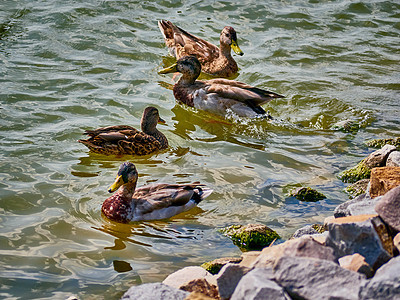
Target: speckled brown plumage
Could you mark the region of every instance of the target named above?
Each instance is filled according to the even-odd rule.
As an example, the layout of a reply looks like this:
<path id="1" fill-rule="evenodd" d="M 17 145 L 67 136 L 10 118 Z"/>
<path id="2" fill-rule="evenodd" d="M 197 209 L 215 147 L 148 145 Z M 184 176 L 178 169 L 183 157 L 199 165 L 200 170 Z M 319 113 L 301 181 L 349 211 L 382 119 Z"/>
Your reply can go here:
<path id="1" fill-rule="evenodd" d="M 152 220 L 165 219 L 190 209 L 196 205 L 206 197 L 211 194 L 212 191 L 206 188 L 198 182 L 190 184 L 174 184 L 156 183 L 140 187 L 136 189 L 136 185 L 138 176 L 136 169 L 133 163 L 127 162 L 121 165 L 118 172 L 116 180 L 108 191 L 113 192 L 118 189 L 115 194 L 105 200 L 102 206 L 102 212 L 105 217 L 116 222 L 127 223 L 131 221 Z"/>
<path id="2" fill-rule="evenodd" d="M 147 107 L 143 114 L 141 122 L 142 132 L 128 125 L 121 125 L 105 127 L 92 130 L 85 131 L 85 134 L 91 136 L 87 139 L 78 141 L 88 147 L 93 152 L 108 155 L 119 155 L 123 154 L 138 155 L 146 155 L 168 147 L 168 141 L 164 134 L 157 130 L 156 126 L 158 122 L 164 122 L 159 116 L 157 108 L 152 107 Z"/>
<path id="3" fill-rule="evenodd" d="M 188 55 L 196 56 L 202 65 L 202 71 L 211 75 L 221 77 L 229 77 L 237 73 L 238 67 L 236 62 L 231 55 L 231 48 L 239 55 L 244 55 L 237 44 L 237 37 L 236 32 L 231 26 L 226 26 L 222 31 L 220 35 L 220 48 L 189 33 L 175 25 L 171 22 L 166 20 L 160 20 L 158 24 L 170 53 L 178 59 Z"/>

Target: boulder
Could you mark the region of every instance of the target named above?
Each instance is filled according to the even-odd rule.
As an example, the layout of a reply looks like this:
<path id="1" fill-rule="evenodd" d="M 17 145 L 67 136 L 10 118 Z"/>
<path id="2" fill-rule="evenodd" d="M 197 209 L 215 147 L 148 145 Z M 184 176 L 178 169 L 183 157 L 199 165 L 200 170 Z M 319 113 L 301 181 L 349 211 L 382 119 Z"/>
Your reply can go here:
<path id="1" fill-rule="evenodd" d="M 386 161 L 390 153 L 396 150 L 396 147 L 392 145 L 388 145 L 383 146 L 380 150 L 375 151 L 368 156 L 364 161 L 365 165 L 369 168 L 371 169 L 377 167 L 382 167 L 386 165 Z"/>
<path id="2" fill-rule="evenodd" d="M 220 271 L 217 276 L 216 280 L 218 285 L 219 295 L 221 299 L 229 299 L 232 295 L 238 283 L 244 275 L 250 271 L 250 269 L 246 267 L 237 264 L 233 264 L 229 263 L 224 266 Z"/>
<path id="3" fill-rule="evenodd" d="M 353 198 L 365 193 L 366 193 L 368 185 L 370 180 L 368 179 L 362 179 L 346 187 L 345 190 L 349 195 L 350 198 Z"/>
<path id="4" fill-rule="evenodd" d="M 202 267 L 209 272 L 214 275 L 218 273 L 223 266 L 228 263 L 240 263 L 242 260 L 242 258 L 234 258 L 230 257 L 232 258 L 222 258 L 216 259 L 212 261 L 204 263 L 200 266 Z"/>
<path id="5" fill-rule="evenodd" d="M 148 283 L 137 286 L 133 286 L 123 295 L 121 299 L 140 300 L 182 300 L 186 298 L 189 294 L 188 292 L 177 289 L 170 286 L 159 283 Z"/>
<path id="6" fill-rule="evenodd" d="M 338 175 L 338 178 L 344 182 L 350 183 L 354 183 L 360 180 L 370 178 L 371 170 L 364 162 L 364 160 L 360 161 L 356 166 L 346 170 L 342 172 Z"/>
<path id="7" fill-rule="evenodd" d="M 258 250 L 270 245 L 274 240 L 281 238 L 275 231 L 264 225 L 260 224 L 249 224 L 245 226 L 239 225 L 234 225 L 224 228 L 220 230 L 223 234 L 231 238 L 234 244 L 242 249 L 247 250 Z"/>
<path id="8" fill-rule="evenodd" d="M 340 258 L 339 259 L 339 264 L 341 267 L 351 271 L 358 272 L 364 274 L 368 278 L 372 277 L 374 272 L 370 265 L 366 262 L 364 257 L 358 253 L 354 253 L 356 254 L 344 256 Z"/>
<path id="9" fill-rule="evenodd" d="M 334 253 L 333 249 L 325 246 L 316 241 L 310 236 L 304 236 L 300 238 L 287 241 L 285 243 L 263 249 L 260 254 L 251 267 L 254 268 L 267 268 L 273 266 L 277 259 L 283 256 L 289 256 L 306 257 L 322 259 L 336 262 L 337 258 Z"/>
<path id="10" fill-rule="evenodd" d="M 163 284 L 176 288 L 180 288 L 188 283 L 193 280 L 198 279 L 203 279 L 203 278 L 209 281 L 209 283 L 213 284 L 215 283 L 215 279 L 212 274 L 211 274 L 203 268 L 199 266 L 190 266 L 179 270 L 169 275 L 163 282 Z"/>
<path id="11" fill-rule="evenodd" d="M 397 250 L 396 249 L 398 255 L 400 252 L 400 233 L 399 233 L 394 237 L 393 242 L 394 246 Z"/>
<path id="12" fill-rule="evenodd" d="M 290 194 L 290 196 L 295 198 L 301 201 L 310 202 L 317 202 L 317 201 L 325 199 L 326 197 L 325 195 L 309 187 L 303 187 L 293 190 Z"/>
<path id="13" fill-rule="evenodd" d="M 350 216 L 370 214 L 376 214 L 375 207 L 376 203 L 378 202 L 380 198 L 371 199 L 368 193 L 357 196 L 357 197 L 351 200 L 345 202 L 336 207 L 334 211 L 334 217 L 336 218 Z"/>
<path id="14" fill-rule="evenodd" d="M 209 297 L 203 294 L 197 292 L 193 292 L 189 294 L 184 300 L 214 300 L 219 298 L 215 298 Z"/>
<path id="15" fill-rule="evenodd" d="M 359 291 L 361 286 L 365 284 L 364 275 L 344 269 L 335 263 L 331 261 L 302 257 L 290 257 L 286 256 L 280 258 L 273 267 L 275 281 L 286 290 L 293 299 L 306 299 L 311 300 L 316 299 L 351 299 L 358 300 Z"/>
<path id="16" fill-rule="evenodd" d="M 327 224 L 329 232 L 326 242 L 326 245 L 331 247 L 335 250 L 335 254 L 339 257 L 356 253 L 358 253 L 365 257 L 366 262 L 375 270 L 390 259 L 391 255 L 386 251 L 380 237 L 376 231 L 372 222 L 371 219 L 377 217 L 373 215 L 360 215 L 358 216 L 354 216 L 338 218 Z"/>
<path id="17" fill-rule="evenodd" d="M 398 150 L 399 148 L 400 150 L 400 137 L 396 137 L 398 138 L 380 139 L 378 139 L 370 140 L 365 143 L 367 146 L 377 148 L 381 148 L 385 145 L 387 144 L 396 146 Z"/>
<path id="18" fill-rule="evenodd" d="M 371 299 L 377 300 L 396 299 L 400 299 L 400 256 L 396 256 L 398 257 L 393 258 L 387 263 L 377 270 L 373 278 L 372 278 L 361 288 L 360 295 L 360 299 L 364 300 Z"/>
<path id="19" fill-rule="evenodd" d="M 389 155 L 386 162 L 386 166 L 400 167 L 400 151 L 394 151 L 389 154 Z"/>
<path id="20" fill-rule="evenodd" d="M 260 255 L 261 251 L 250 251 L 246 252 L 243 252 L 241 256 L 242 260 L 239 264 L 239 265 L 244 266 L 250 268 L 254 262 L 258 257 Z"/>
<path id="21" fill-rule="evenodd" d="M 209 283 L 206 279 L 202 278 L 200 279 L 195 279 L 180 287 L 180 289 L 189 292 L 195 292 L 216 299 L 219 297 L 218 289 L 216 285 L 212 284 Z"/>
<path id="22" fill-rule="evenodd" d="M 297 230 L 296 231 L 291 238 L 298 238 L 305 235 L 310 235 L 319 234 L 319 232 L 310 225 L 307 225 Z"/>
<path id="23" fill-rule="evenodd" d="M 371 199 L 385 194 L 390 190 L 400 185 L 400 167 L 383 167 L 381 168 L 374 168 L 371 173 L 370 184 L 371 184 L 370 189 L 370 193 Z"/>
<path id="24" fill-rule="evenodd" d="M 381 218 L 390 226 L 396 230 L 400 232 L 400 185 L 385 194 L 376 205 L 375 208 Z M 400 167 L 399 170 L 400 173 Z"/>
<path id="25" fill-rule="evenodd" d="M 285 300 L 290 299 L 286 294 L 283 289 L 277 283 L 273 281 L 274 276 L 273 273 L 272 268 L 267 269 L 263 269 L 259 268 L 251 271 L 241 278 L 230 300 L 261 300 L 278 299 Z"/>

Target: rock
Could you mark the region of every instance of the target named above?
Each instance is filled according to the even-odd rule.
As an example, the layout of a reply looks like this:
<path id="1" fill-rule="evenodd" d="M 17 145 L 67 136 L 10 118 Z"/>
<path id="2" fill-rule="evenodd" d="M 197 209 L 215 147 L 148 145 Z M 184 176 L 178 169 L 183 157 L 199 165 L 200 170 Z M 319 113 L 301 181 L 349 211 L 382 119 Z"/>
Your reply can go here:
<path id="1" fill-rule="evenodd" d="M 370 214 L 376 214 L 375 207 L 376 203 L 380 200 L 378 198 L 372 199 L 371 198 L 368 193 L 367 194 L 363 194 L 353 199 L 341 204 L 335 208 L 334 213 L 334 217 L 337 218 L 349 216 L 363 215 Z"/>
<path id="2" fill-rule="evenodd" d="M 208 262 L 204 263 L 200 266 L 209 272 L 214 275 L 218 273 L 223 266 L 228 263 L 240 263 L 242 260 L 242 258 L 221 258 Z"/>
<path id="3" fill-rule="evenodd" d="M 345 188 L 345 191 L 349 194 L 351 198 L 353 198 L 365 193 L 366 191 L 370 180 L 368 179 L 362 179 L 349 186 Z"/>
<path id="4" fill-rule="evenodd" d="M 163 284 L 176 288 L 180 288 L 188 283 L 193 280 L 197 279 L 201 279 L 205 278 L 207 280 L 211 283 L 215 283 L 215 279 L 214 279 L 212 274 L 211 274 L 203 268 L 198 266 L 189 266 L 191 267 L 186 267 L 175 272 L 169 275 L 163 282 Z"/>
<path id="5" fill-rule="evenodd" d="M 137 286 L 133 286 L 125 293 L 121 299 L 142 300 L 182 300 L 190 294 L 188 292 L 177 289 L 161 283 L 148 283 Z"/>
<path id="6" fill-rule="evenodd" d="M 260 224 L 249 224 L 245 226 L 239 225 L 234 225 L 224 228 L 220 230 L 223 234 L 231 238 L 234 244 L 242 249 L 247 250 L 258 250 L 270 245 L 273 241 L 280 238 L 280 237 L 275 231 L 264 225 Z"/>
<path id="7" fill-rule="evenodd" d="M 298 238 L 305 235 L 311 235 L 318 234 L 320 233 L 311 226 L 313 225 L 307 225 L 297 230 L 296 231 L 291 238 L 291 239 L 296 238 Z"/>
<path id="8" fill-rule="evenodd" d="M 295 198 L 301 201 L 310 202 L 315 202 L 326 198 L 326 196 L 319 192 L 309 187 L 302 187 L 294 190 L 290 193 L 290 196 Z"/>
<path id="9" fill-rule="evenodd" d="M 390 256 L 393 256 L 394 252 L 394 246 L 392 237 L 389 233 L 387 225 L 384 222 L 381 217 L 375 217 L 371 219 L 372 225 L 373 225 L 375 230 L 378 234 L 380 238 L 383 248 L 388 252 Z"/>
<path id="10" fill-rule="evenodd" d="M 396 230 L 400 232 L 400 185 L 385 194 L 376 205 L 375 208 L 381 218 L 389 225 Z"/>
<path id="11" fill-rule="evenodd" d="M 327 224 L 329 232 L 326 242 L 326 245 L 331 247 L 335 250 L 335 254 L 339 257 L 356 253 L 358 253 L 365 257 L 366 262 L 375 270 L 390 259 L 391 257 L 382 244 L 381 240 L 372 223 L 371 219 L 377 217 L 372 215 L 361 215 L 357 216 L 338 218 Z"/>
<path id="12" fill-rule="evenodd" d="M 344 171 L 338 175 L 338 178 L 344 182 L 350 183 L 354 183 L 360 180 L 370 178 L 371 170 L 364 162 L 364 160 L 360 161 L 355 167 L 348 169 Z"/>
<path id="13" fill-rule="evenodd" d="M 273 281 L 274 276 L 273 273 L 272 268 L 268 269 L 255 269 L 246 274 L 239 282 L 230 300 L 258 300 L 281 299 L 283 300 L 290 299 L 286 294 L 283 289 L 277 283 Z"/>
<path id="14" fill-rule="evenodd" d="M 189 292 L 195 292 L 216 299 L 219 297 L 218 289 L 216 285 L 210 284 L 206 279 L 202 278 L 201 279 L 197 279 L 193 280 L 186 284 L 180 287 L 181 290 Z"/>
<path id="15" fill-rule="evenodd" d="M 211 300 L 218 299 L 220 298 L 215 298 L 209 297 L 203 294 L 197 292 L 193 292 L 189 294 L 184 300 Z"/>
<path id="16" fill-rule="evenodd" d="M 393 242 L 394 246 L 397 250 L 397 254 L 400 253 L 400 233 L 399 233 L 394 237 Z"/>
<path id="17" fill-rule="evenodd" d="M 400 167 L 400 151 L 394 151 L 389 154 L 389 155 L 386 162 L 386 166 Z"/>
<path id="18" fill-rule="evenodd" d="M 374 168 L 371 173 L 370 185 L 370 193 L 371 199 L 385 194 L 390 190 L 400 185 L 400 167 L 383 167 L 381 168 Z"/>
<path id="19" fill-rule="evenodd" d="M 312 239 L 322 245 L 326 245 L 326 239 L 328 235 L 328 231 L 323 232 L 325 233 L 320 234 L 316 234 L 311 236 Z"/>
<path id="20" fill-rule="evenodd" d="M 334 130 L 346 132 L 356 132 L 359 130 L 360 126 L 359 124 L 352 120 L 342 120 L 344 121 L 340 121 L 331 126 L 331 130 Z"/>
<path id="21" fill-rule="evenodd" d="M 358 272 L 364 274 L 368 278 L 372 277 L 374 272 L 370 265 L 366 262 L 364 257 L 361 255 L 357 253 L 356 253 L 352 255 L 342 256 L 344 257 L 339 258 L 339 265 L 343 268 L 356 272 Z"/>
<path id="22" fill-rule="evenodd" d="M 364 161 L 365 165 L 369 168 L 371 169 L 377 167 L 382 167 L 386 165 L 386 161 L 390 153 L 396 150 L 396 147 L 392 145 L 385 145 L 379 150 L 375 151 L 368 156 Z"/>
<path id="23" fill-rule="evenodd" d="M 360 299 L 373 299 L 375 300 L 380 299 L 384 300 L 389 299 L 400 299 L 400 256 L 396 256 L 398 257 L 393 258 L 386 264 L 377 270 L 373 278 L 368 281 L 361 289 L 360 294 Z"/>
<path id="24" fill-rule="evenodd" d="M 364 275 L 351 271 L 342 268 L 335 263 L 330 261 L 303 257 L 286 257 L 279 258 L 273 268 L 275 281 L 286 290 L 293 299 L 306 299 L 311 300 L 316 299 L 351 299 L 358 300 L 358 296 L 360 288 L 365 282 Z"/>
<path id="25" fill-rule="evenodd" d="M 310 236 L 304 236 L 300 238 L 287 241 L 285 243 L 263 249 L 260 254 L 251 267 L 254 268 L 267 268 L 272 266 L 280 257 L 285 256 L 289 256 L 306 257 L 322 259 L 336 262 L 337 258 L 334 253 L 334 250 L 321 244 L 316 241 Z"/>
<path id="26" fill-rule="evenodd" d="M 250 267 L 258 257 L 260 255 L 261 251 L 250 251 L 246 252 L 243 252 L 241 256 L 242 260 L 239 264 L 239 265 L 244 266 L 250 268 Z"/>
<path id="27" fill-rule="evenodd" d="M 400 137 L 396 137 L 398 138 L 382 139 L 376 139 L 368 141 L 365 143 L 367 146 L 377 148 L 381 148 L 385 145 L 393 145 L 397 147 L 397 149 L 400 149 Z"/>
<path id="28" fill-rule="evenodd" d="M 246 267 L 241 266 L 237 264 L 226 264 L 221 270 L 217 276 L 217 282 L 219 293 L 220 299 L 229 299 L 232 295 L 238 283 L 244 275 L 250 271 L 250 269 Z"/>

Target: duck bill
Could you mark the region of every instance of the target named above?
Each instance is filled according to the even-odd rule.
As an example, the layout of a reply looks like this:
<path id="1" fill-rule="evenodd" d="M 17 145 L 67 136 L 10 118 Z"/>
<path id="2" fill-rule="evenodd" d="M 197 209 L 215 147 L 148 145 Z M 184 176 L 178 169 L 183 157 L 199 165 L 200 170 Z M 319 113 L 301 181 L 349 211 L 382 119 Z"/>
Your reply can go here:
<path id="1" fill-rule="evenodd" d="M 232 41 L 231 46 L 232 50 L 237 54 L 241 56 L 244 54 L 240 48 L 239 47 L 237 41 Z"/>
<path id="2" fill-rule="evenodd" d="M 158 72 L 158 74 L 164 74 L 177 72 L 177 65 L 176 63 L 171 66 L 163 69 Z"/>
<path id="3" fill-rule="evenodd" d="M 166 121 L 159 117 L 158 123 L 161 124 L 166 124 Z"/>
<path id="4" fill-rule="evenodd" d="M 118 188 L 124 184 L 124 179 L 123 181 L 122 175 L 118 175 L 120 176 L 117 176 L 115 182 L 110 186 L 108 190 L 110 193 L 115 192 Z"/>

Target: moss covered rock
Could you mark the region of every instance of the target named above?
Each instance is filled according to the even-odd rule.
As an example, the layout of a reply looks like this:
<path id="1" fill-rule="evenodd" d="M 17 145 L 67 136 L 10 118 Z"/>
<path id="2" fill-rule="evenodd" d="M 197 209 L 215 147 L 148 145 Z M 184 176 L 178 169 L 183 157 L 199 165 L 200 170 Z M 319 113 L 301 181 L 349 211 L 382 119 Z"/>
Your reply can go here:
<path id="1" fill-rule="evenodd" d="M 371 170 L 364 162 L 364 160 L 363 160 L 354 167 L 346 170 L 339 174 L 338 178 L 344 182 L 349 183 L 354 183 L 360 180 L 370 178 Z"/>
<path id="2" fill-rule="evenodd" d="M 231 238 L 234 244 L 239 247 L 243 250 L 258 250 L 270 245 L 273 241 L 280 238 L 280 237 L 275 231 L 264 225 L 260 224 L 249 224 L 245 226 L 241 225 L 234 225 L 224 228 L 220 230 L 223 234 Z"/>
<path id="3" fill-rule="evenodd" d="M 227 258 L 222 258 L 216 259 L 212 261 L 204 263 L 200 266 L 202 267 L 210 273 L 214 275 L 218 273 L 223 266 L 228 263 L 240 263 L 242 260 L 242 258 L 234 258 L 231 257 Z"/>
<path id="4" fill-rule="evenodd" d="M 349 194 L 349 198 L 354 198 L 360 195 L 365 193 L 367 189 L 368 184 L 370 180 L 368 179 L 362 179 L 352 184 L 345 188 L 345 192 Z"/>
<path id="5" fill-rule="evenodd" d="M 326 198 L 327 197 L 323 194 L 309 187 L 302 187 L 294 190 L 290 193 L 290 196 L 295 198 L 301 201 L 311 202 L 315 202 Z"/>
<path id="6" fill-rule="evenodd" d="M 398 149 L 396 150 L 400 150 L 400 137 L 396 137 L 398 138 L 382 139 L 376 139 L 370 140 L 364 143 L 369 147 L 378 148 L 382 148 L 383 146 L 387 144 L 395 146 Z"/>

